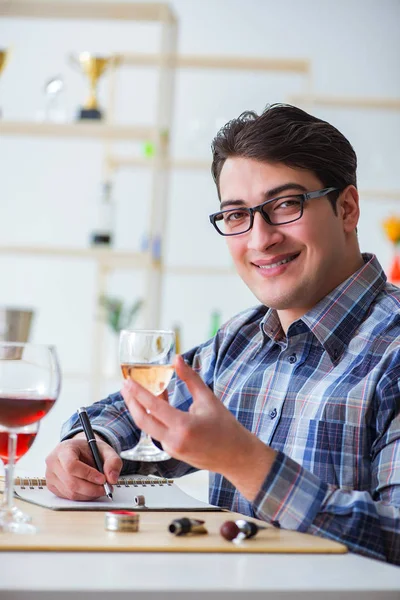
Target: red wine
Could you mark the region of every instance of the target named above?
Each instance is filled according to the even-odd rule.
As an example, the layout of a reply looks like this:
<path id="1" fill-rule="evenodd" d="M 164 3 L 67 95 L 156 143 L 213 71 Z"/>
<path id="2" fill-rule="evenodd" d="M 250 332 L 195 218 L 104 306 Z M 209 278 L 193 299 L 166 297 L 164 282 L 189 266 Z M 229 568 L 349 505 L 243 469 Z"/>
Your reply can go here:
<path id="1" fill-rule="evenodd" d="M 21 427 L 31 424 L 39 420 L 47 414 L 55 402 L 55 398 L 45 398 L 38 396 L 30 396 L 26 397 L 22 396 L 0 396 L 0 424 L 6 427 L 14 428 Z"/>
<path id="2" fill-rule="evenodd" d="M 37 434 L 36 430 L 35 432 L 25 433 L 17 433 L 17 438 L 15 458 L 15 463 L 28 451 L 32 444 Z M 8 440 L 9 434 L 5 431 L 0 431 L 0 458 L 4 464 L 8 464 Z"/>

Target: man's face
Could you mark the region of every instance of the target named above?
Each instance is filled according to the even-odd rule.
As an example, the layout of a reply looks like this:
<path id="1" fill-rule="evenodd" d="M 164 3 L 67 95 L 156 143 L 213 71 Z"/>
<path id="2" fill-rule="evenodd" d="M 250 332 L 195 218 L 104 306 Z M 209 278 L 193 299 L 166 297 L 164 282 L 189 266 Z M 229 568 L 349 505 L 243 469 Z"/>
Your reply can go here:
<path id="1" fill-rule="evenodd" d="M 301 316 L 359 267 L 360 255 L 354 256 L 354 242 L 349 250 L 349 234 L 354 235 L 354 227 L 346 221 L 346 208 L 342 209 L 340 197 L 338 201 L 338 216 L 334 212 L 327 197 L 305 200 L 303 217 L 295 222 L 278 226 L 270 226 L 258 212 L 254 216 L 253 228 L 246 233 L 226 238 L 231 255 L 239 274 L 260 302 L 279 311 L 288 311 L 294 319 Z M 241 206 L 254 207 L 269 199 L 279 196 L 315 191 L 326 187 L 311 171 L 291 168 L 281 163 L 268 163 L 245 158 L 234 157 L 226 160 L 220 175 L 221 210 Z"/>

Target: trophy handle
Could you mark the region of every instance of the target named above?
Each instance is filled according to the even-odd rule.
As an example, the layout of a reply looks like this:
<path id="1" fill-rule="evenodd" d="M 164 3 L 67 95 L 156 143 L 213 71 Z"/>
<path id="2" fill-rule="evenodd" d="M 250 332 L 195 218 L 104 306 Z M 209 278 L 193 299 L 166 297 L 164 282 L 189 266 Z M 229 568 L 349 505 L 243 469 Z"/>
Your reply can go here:
<path id="1" fill-rule="evenodd" d="M 7 47 L 9 48 L 0 48 L 0 72 L 1 74 L 7 64 L 10 59 L 11 53 L 11 47 Z"/>

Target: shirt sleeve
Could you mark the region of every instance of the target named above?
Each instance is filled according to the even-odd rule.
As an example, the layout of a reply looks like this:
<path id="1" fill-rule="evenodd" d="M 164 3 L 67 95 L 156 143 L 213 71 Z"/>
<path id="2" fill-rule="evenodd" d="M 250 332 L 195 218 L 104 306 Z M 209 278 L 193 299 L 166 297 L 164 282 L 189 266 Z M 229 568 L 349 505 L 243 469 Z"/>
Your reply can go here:
<path id="1" fill-rule="evenodd" d="M 115 450 L 119 454 L 124 450 L 134 447 L 138 443 L 141 431 L 136 425 L 126 406 L 121 394 L 117 392 L 100 401 L 86 407 L 93 431 L 105 439 Z M 124 460 L 121 474 L 155 474 L 165 477 L 179 477 L 197 471 L 190 464 L 174 459 L 157 463 L 136 462 Z M 213 379 L 218 343 L 218 335 L 204 344 L 191 350 L 183 355 L 184 360 L 194 368 L 211 388 Z M 192 399 L 184 383 L 174 376 L 168 388 L 170 404 L 181 410 L 188 411 L 192 403 Z M 78 415 L 76 413 L 62 426 L 61 435 L 62 441 L 70 438 L 82 431 Z M 155 444 L 161 446 L 155 439 Z"/>
<path id="2" fill-rule="evenodd" d="M 395 377 L 388 373 L 377 390 L 376 415 L 373 421 L 376 434 L 371 449 L 371 490 L 345 490 L 326 483 L 281 452 L 278 453 L 273 465 L 254 503 L 254 510 L 258 518 L 277 524 L 284 528 L 322 536 L 343 543 L 352 551 L 396 564 L 400 564 L 400 418 L 398 406 L 399 389 L 397 373 Z"/>

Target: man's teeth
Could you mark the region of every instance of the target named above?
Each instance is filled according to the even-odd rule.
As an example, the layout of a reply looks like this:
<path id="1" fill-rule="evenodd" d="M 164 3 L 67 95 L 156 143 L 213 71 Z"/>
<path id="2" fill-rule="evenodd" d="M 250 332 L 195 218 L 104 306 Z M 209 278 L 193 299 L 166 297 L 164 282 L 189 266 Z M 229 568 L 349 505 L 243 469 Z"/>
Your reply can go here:
<path id="1" fill-rule="evenodd" d="M 290 262 L 296 258 L 296 256 L 292 256 L 292 257 L 287 258 L 272 264 L 266 265 L 259 265 L 259 268 L 264 269 L 271 269 L 283 264 Z"/>

